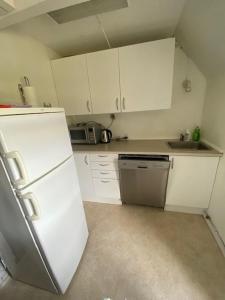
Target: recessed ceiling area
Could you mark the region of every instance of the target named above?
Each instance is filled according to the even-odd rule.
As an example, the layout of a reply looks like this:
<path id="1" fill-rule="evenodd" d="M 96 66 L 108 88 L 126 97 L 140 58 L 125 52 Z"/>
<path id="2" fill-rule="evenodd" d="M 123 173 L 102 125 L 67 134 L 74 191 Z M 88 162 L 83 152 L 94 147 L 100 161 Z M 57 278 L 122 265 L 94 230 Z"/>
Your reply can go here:
<path id="1" fill-rule="evenodd" d="M 128 0 L 128 7 L 122 9 L 104 13 L 99 15 L 99 18 L 110 43 L 111 47 L 123 46 L 124 45 L 152 40 L 173 36 L 181 15 L 186 0 L 159 0 L 155 1 L 147 0 Z M 66 56 L 104 49 L 108 48 L 108 45 L 98 20 L 95 16 L 88 17 L 62 24 L 58 24 L 47 14 L 29 20 L 11 27 L 18 31 L 29 35 L 39 40 L 49 47 L 53 49 L 61 55 Z"/>
<path id="2" fill-rule="evenodd" d="M 57 10 L 48 13 L 50 17 L 51 17 L 59 24 L 61 24 L 69 22 L 87 17 L 96 15 L 128 7 L 128 1 L 126 0 L 91 0 L 84 2 Z"/>

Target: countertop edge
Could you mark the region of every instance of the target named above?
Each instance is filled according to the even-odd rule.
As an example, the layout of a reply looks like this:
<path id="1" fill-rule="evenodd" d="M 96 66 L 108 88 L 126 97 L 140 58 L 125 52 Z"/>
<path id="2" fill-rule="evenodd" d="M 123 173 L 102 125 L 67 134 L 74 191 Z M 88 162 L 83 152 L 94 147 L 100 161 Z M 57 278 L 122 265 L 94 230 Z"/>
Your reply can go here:
<path id="1" fill-rule="evenodd" d="M 73 149 L 73 152 L 76 153 L 86 153 L 90 154 L 101 153 L 107 153 L 105 152 L 112 154 L 132 154 L 151 155 L 159 155 L 178 156 L 190 156 L 207 157 L 222 157 L 223 155 L 223 153 L 208 153 L 184 152 L 180 153 L 176 152 L 145 152 L 137 151 L 139 152 L 129 151 L 115 151 L 91 150 L 77 150 Z"/>

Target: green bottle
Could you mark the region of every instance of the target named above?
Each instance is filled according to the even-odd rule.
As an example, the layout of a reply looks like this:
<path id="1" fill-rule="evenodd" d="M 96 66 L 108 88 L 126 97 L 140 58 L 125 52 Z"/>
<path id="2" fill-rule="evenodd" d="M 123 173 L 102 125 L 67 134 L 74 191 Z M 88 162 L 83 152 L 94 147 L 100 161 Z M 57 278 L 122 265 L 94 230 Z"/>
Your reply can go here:
<path id="1" fill-rule="evenodd" d="M 200 137 L 201 133 L 200 135 L 200 129 L 198 125 L 194 130 L 192 136 L 193 141 L 198 142 L 200 141 Z"/>

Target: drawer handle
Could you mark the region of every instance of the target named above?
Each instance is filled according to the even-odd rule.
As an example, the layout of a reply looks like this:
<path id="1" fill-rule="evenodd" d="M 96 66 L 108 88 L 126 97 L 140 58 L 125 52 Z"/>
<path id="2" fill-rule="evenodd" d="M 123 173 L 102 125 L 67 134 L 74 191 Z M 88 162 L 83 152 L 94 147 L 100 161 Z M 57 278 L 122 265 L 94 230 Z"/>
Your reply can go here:
<path id="1" fill-rule="evenodd" d="M 102 183 L 109 183 L 110 181 L 101 180 Z"/>
<path id="2" fill-rule="evenodd" d="M 98 164 L 101 166 L 108 166 L 110 164 Z"/>
<path id="3" fill-rule="evenodd" d="M 98 157 L 103 157 L 101 158 L 106 157 L 107 157 L 107 155 L 98 155 Z"/>
<path id="4" fill-rule="evenodd" d="M 100 172 L 100 174 L 105 175 L 110 174 L 107 172 Z"/>

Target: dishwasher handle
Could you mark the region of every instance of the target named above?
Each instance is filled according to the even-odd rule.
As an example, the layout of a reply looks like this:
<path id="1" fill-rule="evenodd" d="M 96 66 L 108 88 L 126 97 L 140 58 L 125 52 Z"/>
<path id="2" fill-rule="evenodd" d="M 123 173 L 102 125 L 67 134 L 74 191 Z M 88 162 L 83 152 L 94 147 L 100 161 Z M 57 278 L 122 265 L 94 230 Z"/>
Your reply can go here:
<path id="1" fill-rule="evenodd" d="M 144 161 L 138 160 L 140 161 L 134 160 L 118 160 L 118 163 L 119 169 L 132 169 L 134 170 L 137 169 L 145 171 L 143 170 L 160 169 L 169 169 L 170 167 L 170 161 Z"/>

